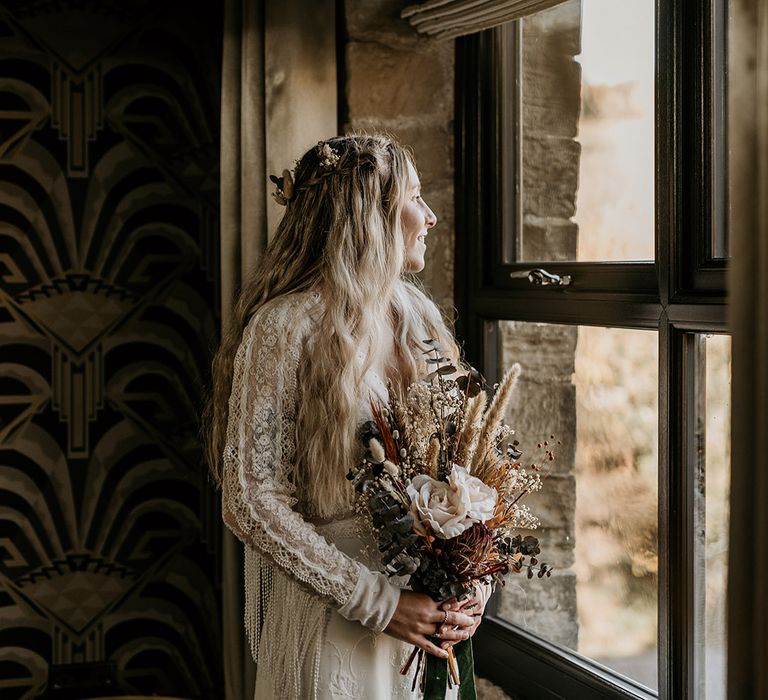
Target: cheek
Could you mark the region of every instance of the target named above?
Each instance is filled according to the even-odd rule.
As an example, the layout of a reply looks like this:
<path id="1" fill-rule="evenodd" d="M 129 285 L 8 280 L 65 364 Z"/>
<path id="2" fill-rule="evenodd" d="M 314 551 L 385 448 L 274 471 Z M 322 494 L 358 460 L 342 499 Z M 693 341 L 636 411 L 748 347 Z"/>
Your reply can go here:
<path id="1" fill-rule="evenodd" d="M 418 231 L 419 226 L 418 213 L 411 204 L 404 208 L 401 219 L 404 236 L 408 239 L 415 236 Z"/>

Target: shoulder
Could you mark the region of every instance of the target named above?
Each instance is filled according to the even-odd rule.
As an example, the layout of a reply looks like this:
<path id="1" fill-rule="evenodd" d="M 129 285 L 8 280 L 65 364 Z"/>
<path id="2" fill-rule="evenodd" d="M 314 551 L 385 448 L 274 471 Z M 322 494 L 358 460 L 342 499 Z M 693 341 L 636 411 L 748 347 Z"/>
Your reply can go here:
<path id="1" fill-rule="evenodd" d="M 276 342 L 294 344 L 304 339 L 309 332 L 317 317 L 321 301 L 319 295 L 315 292 L 294 292 L 276 296 L 259 306 L 253 314 L 246 325 L 243 336 L 244 340 L 250 340 L 258 336 L 262 336 L 270 342 Z"/>

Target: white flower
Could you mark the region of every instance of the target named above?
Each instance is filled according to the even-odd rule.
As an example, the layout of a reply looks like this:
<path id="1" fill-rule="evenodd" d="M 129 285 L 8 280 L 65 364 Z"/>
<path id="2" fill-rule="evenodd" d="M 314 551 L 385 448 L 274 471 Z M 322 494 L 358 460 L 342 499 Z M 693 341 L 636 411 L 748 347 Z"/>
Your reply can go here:
<path id="1" fill-rule="evenodd" d="M 477 522 L 484 522 L 493 516 L 497 500 L 497 491 L 478 478 L 470 475 L 467 469 L 454 463 L 451 475 L 448 478 L 448 483 L 466 498 L 468 515 Z"/>
<path id="2" fill-rule="evenodd" d="M 411 512 L 414 517 L 414 530 L 421 535 L 432 534 L 445 539 L 454 538 L 477 522 L 484 522 L 493 516 L 497 499 L 496 491 L 477 478 L 470 475 L 466 469 L 454 463 L 447 482 L 436 480 L 426 475 L 417 475 L 407 487 L 407 492 L 411 500 Z"/>

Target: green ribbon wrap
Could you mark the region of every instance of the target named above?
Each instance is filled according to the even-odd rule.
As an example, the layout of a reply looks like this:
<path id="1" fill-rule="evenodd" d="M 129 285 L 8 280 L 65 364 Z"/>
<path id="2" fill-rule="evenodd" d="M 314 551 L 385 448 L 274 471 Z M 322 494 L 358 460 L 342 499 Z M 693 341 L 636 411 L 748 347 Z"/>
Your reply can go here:
<path id="1" fill-rule="evenodd" d="M 459 642 L 453 646 L 454 655 L 458 666 L 460 680 L 459 695 L 459 700 L 477 700 L 475 684 L 473 656 L 471 638 Z M 427 653 L 426 658 L 424 700 L 445 700 L 448 678 L 448 661 Z M 439 646 L 440 640 L 434 640 Z"/>

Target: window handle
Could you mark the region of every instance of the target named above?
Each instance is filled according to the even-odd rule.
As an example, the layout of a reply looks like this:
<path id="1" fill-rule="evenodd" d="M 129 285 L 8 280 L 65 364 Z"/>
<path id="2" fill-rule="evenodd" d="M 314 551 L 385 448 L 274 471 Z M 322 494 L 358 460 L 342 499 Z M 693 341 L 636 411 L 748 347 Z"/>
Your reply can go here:
<path id="1" fill-rule="evenodd" d="M 536 286 L 557 286 L 562 287 L 571 285 L 572 279 L 571 275 L 559 275 L 549 272 L 541 267 L 528 271 L 513 272 L 509 274 L 511 278 L 527 278 L 530 283 Z"/>

